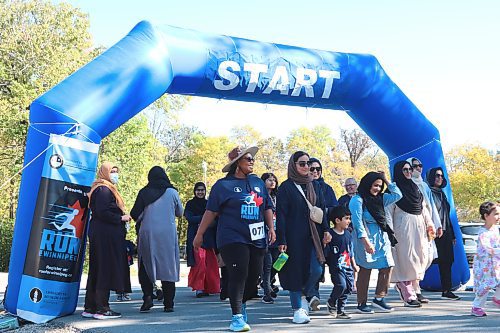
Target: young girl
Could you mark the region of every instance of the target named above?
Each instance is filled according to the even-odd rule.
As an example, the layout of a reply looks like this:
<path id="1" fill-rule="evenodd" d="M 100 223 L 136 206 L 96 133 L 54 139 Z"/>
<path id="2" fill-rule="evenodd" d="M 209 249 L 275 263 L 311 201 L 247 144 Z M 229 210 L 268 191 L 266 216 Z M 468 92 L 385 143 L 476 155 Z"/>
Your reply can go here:
<path id="1" fill-rule="evenodd" d="M 487 316 L 483 309 L 486 303 L 487 297 L 490 290 L 497 289 L 493 298 L 493 303 L 500 308 L 500 238 L 497 224 L 500 220 L 500 207 L 494 203 L 490 202 L 486 202 L 480 205 L 480 211 L 481 219 L 485 220 L 485 225 L 479 230 L 477 252 L 474 261 L 473 269 L 474 275 L 474 287 L 476 296 L 472 304 L 471 315 L 479 317 Z"/>

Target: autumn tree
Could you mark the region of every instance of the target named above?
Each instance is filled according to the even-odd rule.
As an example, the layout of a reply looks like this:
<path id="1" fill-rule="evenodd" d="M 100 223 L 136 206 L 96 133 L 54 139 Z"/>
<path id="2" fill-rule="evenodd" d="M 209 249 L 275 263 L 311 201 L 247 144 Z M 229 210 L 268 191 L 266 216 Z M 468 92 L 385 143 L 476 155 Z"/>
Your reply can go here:
<path id="1" fill-rule="evenodd" d="M 350 130 L 346 129 L 340 129 L 340 140 L 344 148 L 348 154 L 350 162 L 352 168 L 355 168 L 357 164 L 361 157 L 367 153 L 374 145 L 373 141 L 362 131 L 358 129 L 354 129 Z"/>
<path id="2" fill-rule="evenodd" d="M 497 152 L 493 153 L 482 147 L 473 145 L 462 145 L 452 149 L 446 154 L 450 181 L 459 219 L 464 221 L 478 219 L 478 208 L 481 203 L 487 200 L 496 201 L 500 200 L 500 154 Z"/>

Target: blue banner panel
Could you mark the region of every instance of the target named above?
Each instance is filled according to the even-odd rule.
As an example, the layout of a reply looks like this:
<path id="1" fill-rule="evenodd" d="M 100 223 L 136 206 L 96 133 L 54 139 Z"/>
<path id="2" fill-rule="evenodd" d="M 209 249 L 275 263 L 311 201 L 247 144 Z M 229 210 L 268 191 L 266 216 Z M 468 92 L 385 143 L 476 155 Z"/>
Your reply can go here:
<path id="1" fill-rule="evenodd" d="M 87 194 L 95 176 L 97 161 L 98 145 L 58 135 L 51 135 L 42 173 L 30 235 L 25 263 L 19 291 L 17 314 L 22 318 L 37 323 L 46 322 L 56 317 L 73 313 L 75 309 L 80 282 L 81 272 L 85 251 L 86 227 L 89 215 Z"/>

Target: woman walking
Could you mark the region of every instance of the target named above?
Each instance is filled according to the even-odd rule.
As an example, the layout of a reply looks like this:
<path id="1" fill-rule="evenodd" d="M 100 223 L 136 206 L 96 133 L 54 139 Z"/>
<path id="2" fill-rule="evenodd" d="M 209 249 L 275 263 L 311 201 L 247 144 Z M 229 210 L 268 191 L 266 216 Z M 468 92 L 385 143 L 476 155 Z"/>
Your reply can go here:
<path id="1" fill-rule="evenodd" d="M 178 192 L 173 186 L 163 168 L 155 165 L 149 172 L 147 185 L 139 191 L 131 215 L 138 225 L 138 244 L 139 270 L 139 280 L 143 294 L 143 303 L 139 312 L 148 312 L 153 306 L 153 285 L 156 280 L 161 280 L 163 294 L 164 312 L 174 312 L 175 282 L 179 282 L 180 259 L 176 224 L 174 218 L 182 216 L 183 210 Z"/>
<path id="2" fill-rule="evenodd" d="M 268 234 L 269 244 L 275 242 L 275 235 L 272 217 L 272 206 L 264 182 L 252 173 L 258 147 L 253 147 L 242 149 L 236 147 L 228 154 L 229 162 L 222 170 L 227 176 L 217 181 L 212 188 L 208 201 L 207 206 L 193 243 L 194 249 L 199 249 L 203 242 L 203 235 L 218 216 L 217 237 L 217 245 L 227 269 L 228 281 L 228 291 L 232 313 L 230 331 L 240 332 L 249 330 L 246 303 L 255 287 L 262 269 L 264 254 L 266 250 L 266 234 Z"/>
<path id="3" fill-rule="evenodd" d="M 309 167 L 310 163 L 308 154 L 302 151 L 297 151 L 290 158 L 288 165 L 288 179 L 283 182 L 278 189 L 277 202 L 277 235 L 280 252 L 287 252 L 289 259 L 279 273 L 280 282 L 282 287 L 290 292 L 290 301 L 293 312 L 293 323 L 304 324 L 309 322 L 309 305 L 305 297 L 314 297 L 315 286 L 322 273 L 322 265 L 325 261 L 323 250 L 323 245 L 328 243 L 331 239 L 325 213 L 320 220 L 312 221 L 309 205 L 324 210 L 324 199 L 318 184 L 310 173 Z"/>

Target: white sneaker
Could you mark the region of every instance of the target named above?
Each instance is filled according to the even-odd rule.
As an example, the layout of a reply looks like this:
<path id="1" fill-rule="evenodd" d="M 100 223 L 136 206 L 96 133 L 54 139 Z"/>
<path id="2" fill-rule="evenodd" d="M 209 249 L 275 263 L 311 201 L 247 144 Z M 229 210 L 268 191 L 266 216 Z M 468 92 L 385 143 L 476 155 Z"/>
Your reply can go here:
<path id="1" fill-rule="evenodd" d="M 314 296 L 313 296 L 310 301 L 308 305 L 310 311 L 319 311 L 319 309 L 320 301 L 318 297 Z"/>
<path id="2" fill-rule="evenodd" d="M 309 315 L 309 303 L 304 296 L 301 299 L 301 307 L 306 313 L 306 315 Z"/>
<path id="3" fill-rule="evenodd" d="M 310 319 L 308 315 L 304 309 L 302 308 L 299 309 L 294 311 L 294 314 L 292 322 L 296 324 L 305 324 L 310 322 Z"/>

